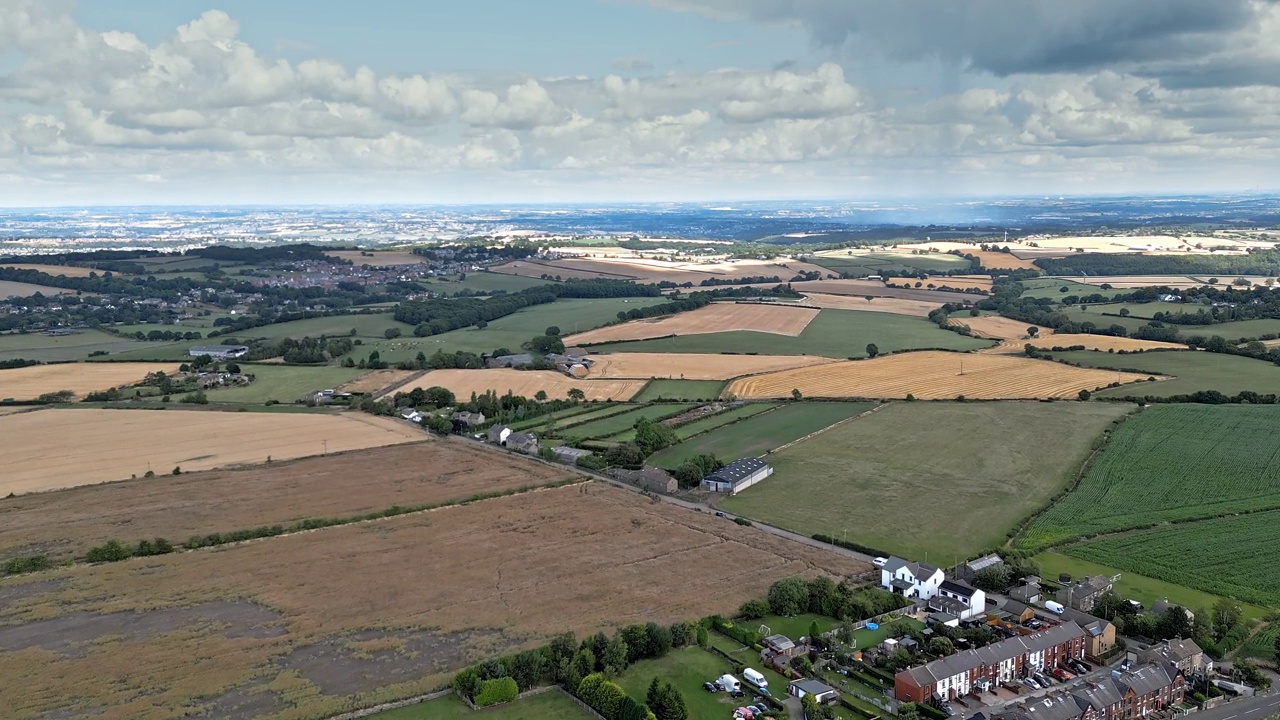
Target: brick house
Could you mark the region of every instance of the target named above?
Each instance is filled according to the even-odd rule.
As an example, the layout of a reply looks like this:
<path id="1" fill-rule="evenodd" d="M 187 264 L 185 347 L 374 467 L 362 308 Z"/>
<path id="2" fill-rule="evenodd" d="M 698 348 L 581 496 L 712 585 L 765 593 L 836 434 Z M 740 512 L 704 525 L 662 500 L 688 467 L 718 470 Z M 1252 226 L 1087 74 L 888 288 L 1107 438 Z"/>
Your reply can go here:
<path id="1" fill-rule="evenodd" d="M 1097 575 L 1084 578 L 1059 589 L 1056 594 L 1056 601 L 1066 606 L 1085 612 L 1091 611 L 1099 596 L 1112 589 L 1112 581 L 1105 576 Z"/>
<path id="2" fill-rule="evenodd" d="M 1147 665 L 1063 692 L 1056 692 L 1021 703 L 993 716 L 991 720 L 1138 720 L 1154 712 L 1181 704 L 1185 693 L 1185 683 L 1182 673 L 1175 667 L 1166 663 Z"/>

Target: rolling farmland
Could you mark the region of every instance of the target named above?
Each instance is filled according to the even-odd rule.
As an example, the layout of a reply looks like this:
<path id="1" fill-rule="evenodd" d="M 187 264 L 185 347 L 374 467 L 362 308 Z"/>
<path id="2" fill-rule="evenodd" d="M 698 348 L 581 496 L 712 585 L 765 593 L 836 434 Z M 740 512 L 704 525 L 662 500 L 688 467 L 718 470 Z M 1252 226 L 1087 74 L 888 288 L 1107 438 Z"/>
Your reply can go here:
<path id="1" fill-rule="evenodd" d="M 400 388 L 399 391 L 410 392 L 416 387 L 425 388 L 436 386 L 447 388 L 460 398 L 469 398 L 472 393 L 483 394 L 491 390 L 501 396 L 509 391 L 517 395 L 532 398 L 539 391 L 545 391 L 551 399 L 565 399 L 569 390 L 576 388 L 584 391 L 586 400 L 628 400 L 645 386 L 646 380 L 609 380 L 575 379 L 553 370 L 521 370 L 497 368 L 480 370 L 456 369 L 433 370 Z"/>
<path id="2" fill-rule="evenodd" d="M 738 376 L 819 364 L 830 362 L 827 358 L 793 355 L 720 355 L 665 353 L 628 353 L 597 354 L 590 357 L 594 363 L 590 370 L 590 377 L 606 379 L 621 378 L 660 378 L 690 380 L 726 380 Z"/>
<path id="3" fill-rule="evenodd" d="M 255 381 L 247 385 L 215 389 L 207 392 L 210 403 L 263 403 L 272 400 L 288 404 L 302 399 L 308 394 L 325 389 L 331 389 L 356 380 L 369 371 L 353 368 L 292 366 L 265 364 L 243 364 L 242 371 L 255 376 Z"/>
<path id="4" fill-rule="evenodd" d="M 1179 404 L 1151 406 L 1119 426 L 1104 451 L 1096 458 L 1079 487 L 1033 521 L 1018 540 L 1025 547 L 1040 547 L 1087 535 L 1125 530 L 1157 523 L 1280 507 L 1280 445 L 1275 442 L 1274 429 L 1280 421 L 1280 407 L 1268 406 Z"/>
<path id="5" fill-rule="evenodd" d="M 712 454 L 725 461 L 746 457 L 758 456 L 838 422 L 854 417 L 875 407 L 875 403 L 849 402 L 807 402 L 795 403 L 706 432 L 652 456 L 650 463 L 672 470 L 686 460 L 700 454 Z"/>
<path id="6" fill-rule="evenodd" d="M 777 403 L 749 403 L 736 408 L 680 425 L 676 429 L 677 436 L 682 440 L 710 431 L 723 426 L 761 413 L 779 406 Z"/>
<path id="7" fill-rule="evenodd" d="M 839 426 L 770 456 L 774 476 L 721 503 L 724 509 L 807 535 L 818 533 L 842 537 L 906 557 L 929 557 L 942 565 L 998 545 L 1010 528 L 1068 484 L 1105 428 L 1132 408 L 1118 404 L 1021 402 L 1017 403 L 891 403 L 868 415 Z M 777 410 L 760 418 L 772 423 Z"/>
<path id="8" fill-rule="evenodd" d="M 1087 367 L 1111 368 L 1142 371 L 1156 377 L 1162 375 L 1170 378 L 1157 383 L 1126 386 L 1099 391 L 1099 397 L 1166 397 L 1210 390 L 1217 391 L 1229 396 L 1245 391 L 1252 391 L 1261 394 L 1280 394 L 1280 368 L 1269 362 L 1246 357 L 1206 352 L 1154 352 L 1132 353 L 1124 355 L 1087 351 L 1052 352 L 1052 357 Z"/>
<path id="9" fill-rule="evenodd" d="M 743 330 L 781 335 L 798 336 L 820 312 L 816 309 L 790 305 L 754 303 L 714 303 L 695 310 L 648 319 L 635 320 L 566 337 L 565 344 L 595 344 L 665 337 L 673 335 L 681 336 Z"/>
<path id="10" fill-rule="evenodd" d="M 43 394 L 69 390 L 79 397 L 91 392 L 105 390 L 142 381 L 147 374 L 155 372 L 176 373 L 179 364 L 113 363 L 72 363 L 68 364 L 40 365 L 21 368 L 0 370 L 0 399 L 32 400 Z"/>
<path id="11" fill-rule="evenodd" d="M 559 435 L 571 440 L 579 440 L 593 438 L 604 438 L 629 430 L 638 420 L 645 418 L 656 420 L 676 415 L 698 405 L 690 403 L 664 403 L 646 406 L 642 406 L 626 412 L 559 429 Z"/>
<path id="12" fill-rule="evenodd" d="M 992 354 L 966 354 L 925 351 L 772 373 L 738 379 L 729 384 L 727 391 L 741 398 L 777 398 L 790 396 L 794 388 L 808 397 L 904 398 L 909 394 L 919 399 L 951 399 L 961 396 L 970 399 L 1072 398 L 1081 390 L 1092 391 L 1113 382 L 1131 382 L 1146 380 L 1146 376 L 1109 371 L 1077 368 L 1045 361 Z"/>
<path id="13" fill-rule="evenodd" d="M 713 400 L 718 398 L 725 382 L 717 380 L 652 380 L 645 387 L 633 400 L 637 402 L 646 402 L 658 400 Z"/>
<path id="14" fill-rule="evenodd" d="M 1280 575 L 1275 569 L 1280 559 L 1280 547 L 1275 538 L 1280 523 L 1280 510 L 1169 525 L 1106 537 L 1064 547 L 1063 551 L 1068 555 L 1244 601 L 1272 607 L 1280 606 Z"/>

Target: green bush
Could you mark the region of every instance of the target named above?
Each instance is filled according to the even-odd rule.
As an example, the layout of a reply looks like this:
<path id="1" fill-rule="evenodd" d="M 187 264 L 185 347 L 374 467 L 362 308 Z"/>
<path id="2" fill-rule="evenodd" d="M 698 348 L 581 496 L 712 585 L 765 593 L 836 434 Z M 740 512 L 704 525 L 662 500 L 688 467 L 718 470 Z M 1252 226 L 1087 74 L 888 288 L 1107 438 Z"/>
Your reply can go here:
<path id="1" fill-rule="evenodd" d="M 518 685 L 514 678 L 508 677 L 483 681 L 474 699 L 474 703 L 480 707 L 484 707 L 514 700 L 519 693 Z"/>

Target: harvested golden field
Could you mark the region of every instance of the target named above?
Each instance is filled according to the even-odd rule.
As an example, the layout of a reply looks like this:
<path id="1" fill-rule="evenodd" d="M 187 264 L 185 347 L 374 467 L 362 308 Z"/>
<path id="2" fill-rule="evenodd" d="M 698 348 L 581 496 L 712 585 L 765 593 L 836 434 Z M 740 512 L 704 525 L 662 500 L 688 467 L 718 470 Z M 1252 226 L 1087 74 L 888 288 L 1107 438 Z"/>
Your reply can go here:
<path id="1" fill-rule="evenodd" d="M 565 399 L 570 389 L 577 388 L 585 392 L 585 400 L 628 400 L 643 388 L 645 380 L 574 379 L 554 370 L 518 370 L 501 368 L 497 369 L 446 369 L 430 371 L 412 382 L 401 387 L 398 391 L 411 392 L 414 388 L 445 387 L 459 398 L 468 399 L 472 393 L 481 394 L 491 390 L 502 396 L 509 391 L 516 395 L 532 398 L 540 389 L 553 399 Z"/>
<path id="2" fill-rule="evenodd" d="M 5 268 L 23 270 L 34 270 L 54 276 L 79 277 L 87 277 L 92 273 L 102 274 L 102 272 L 95 269 L 75 266 L 55 265 L 32 263 L 23 263 L 19 264 L 7 264 L 2 266 Z"/>
<path id="3" fill-rule="evenodd" d="M 951 303 L 972 304 L 983 299 L 983 296 L 973 294 L 917 288 L 890 287 L 879 281 L 834 279 L 790 283 L 792 288 L 804 294 L 815 293 L 861 297 L 880 297 L 909 299 L 938 304 Z M 772 285 L 753 285 L 753 287 L 768 288 Z"/>
<path id="4" fill-rule="evenodd" d="M 355 250 L 353 251 L 330 251 L 325 254 L 351 261 L 357 267 L 366 264 L 377 267 L 385 266 L 412 265 L 427 262 L 427 258 L 412 253 L 408 251 L 371 251 L 373 256 L 361 255 L 361 251 Z"/>
<path id="5" fill-rule="evenodd" d="M 125 385 L 132 385 L 144 379 L 147 374 L 155 372 L 176 373 L 180 363 L 64 363 L 0 370 L 0 398 L 12 398 L 16 400 L 32 400 L 43 394 L 67 390 L 80 397 L 90 392 L 107 390 Z"/>
<path id="6" fill-rule="evenodd" d="M 331 414 L 267 413 L 166 410 L 51 409 L 40 412 L 0 416 L 0 466 L 7 468 L 0 480 L 0 495 L 50 490 L 143 476 L 150 469 L 158 475 L 167 475 L 176 465 L 187 471 L 287 459 L 425 440 L 424 431 L 402 421 L 356 413 Z"/>
<path id="7" fill-rule="evenodd" d="M 1005 339 L 1009 340 L 1027 338 L 1027 330 L 1031 327 L 1037 328 L 1038 334 L 1046 336 L 1052 333 L 1052 329 L 994 315 L 986 315 L 975 317 L 951 317 L 947 323 L 954 326 L 968 326 L 973 334 L 978 337 L 996 339 Z"/>
<path id="8" fill-rule="evenodd" d="M 841 579 L 870 570 L 867 565 L 830 549 L 807 545 L 597 483 L 584 483 L 379 521 L 320 530 L 219 548 L 96 566 L 61 568 L 32 577 L 0 581 L 6 623 L 0 627 L 0 675 L 5 678 L 6 717 L 16 720 L 89 714 L 100 720 L 167 720 L 192 716 L 225 720 L 321 718 L 356 707 L 430 691 L 465 664 L 520 648 L 536 646 L 565 630 L 584 635 L 630 623 L 672 623 L 735 610 L 743 601 L 763 596 L 771 582 L 783 577 L 827 575 Z"/>
<path id="9" fill-rule="evenodd" d="M 436 504 L 482 494 L 542 485 L 573 477 L 572 471 L 481 448 L 458 437 L 329 455 L 230 470 L 216 470 L 93 485 L 0 500 L 0 564 L 11 557 L 44 554 L 56 560 L 83 555 L 89 548 L 113 539 L 129 542 L 163 536 L 176 544 L 190 537 L 323 517 L 348 517 L 383 510 L 394 505 L 405 507 Z"/>
<path id="10" fill-rule="evenodd" d="M 828 363 L 831 359 L 814 356 L 768 356 L 643 353 L 617 353 L 590 356 L 595 362 L 590 372 L 592 378 L 672 378 L 694 380 L 725 380 L 739 376 Z"/>
<path id="11" fill-rule="evenodd" d="M 933 310 L 941 306 L 942 302 L 932 302 L 899 298 L 874 297 L 869 301 L 864 297 L 860 297 L 814 293 L 805 293 L 809 305 L 820 308 L 878 312 L 925 317 Z"/>
<path id="12" fill-rule="evenodd" d="M 45 286 L 21 282 L 6 281 L 0 280 L 0 299 L 11 297 L 28 297 L 39 293 L 46 296 L 74 293 L 73 291 L 49 286 Z"/>
<path id="13" fill-rule="evenodd" d="M 548 260 L 530 259 L 515 261 L 494 267 L 493 271 L 530 277 L 557 276 L 564 278 L 626 278 L 653 284 L 665 280 L 681 284 L 690 282 L 696 285 L 707 279 L 731 280 L 752 277 L 778 277 L 780 282 L 785 282 L 800 272 L 821 272 L 824 276 L 830 272 L 822 267 L 795 260 L 752 260 L 717 258 L 672 261 L 637 255 L 626 255 L 608 251 L 601 257 L 571 257 Z M 593 247 L 587 253 L 597 254 Z"/>
<path id="14" fill-rule="evenodd" d="M 1079 368 L 1048 361 L 994 354 L 973 354 L 927 351 L 906 353 L 862 361 L 842 362 L 739 379 L 730 383 L 726 391 L 743 398 L 773 398 L 790 396 L 793 389 L 798 389 L 807 397 L 905 398 L 909 394 L 919 399 L 952 399 L 961 395 L 970 399 L 1018 399 L 1075 397 L 1081 389 L 1092 391 L 1114 382 L 1126 383 L 1146 380 L 1149 375 Z"/>
<path id="15" fill-rule="evenodd" d="M 572 335 L 564 339 L 565 345 L 593 344 L 681 335 L 700 334 L 747 330 L 793 336 L 798 336 L 820 311 L 813 308 L 757 303 L 713 303 L 697 310 L 649 319 L 636 320 Z"/>
<path id="16" fill-rule="evenodd" d="M 1025 260 L 1008 253 L 987 251 L 981 250 L 978 245 L 951 241 L 934 241 L 936 242 L 915 243 L 893 246 L 896 250 L 909 252 L 913 250 L 936 250 L 943 252 L 958 250 L 964 254 L 973 255 L 981 260 L 983 267 L 993 269 L 1035 269 L 1034 264 L 1029 260 Z M 1021 246 L 1015 241 L 998 243 L 1002 247 L 1006 245 L 1012 250 L 1016 250 Z"/>
<path id="17" fill-rule="evenodd" d="M 956 290 L 977 289 L 989 292 L 992 287 L 992 279 L 988 276 L 940 276 L 931 276 L 926 280 L 918 280 L 906 278 L 891 278 L 885 283 L 891 287 L 914 288 L 917 282 L 921 283 L 921 288 L 930 289 L 950 288 Z"/>
<path id="18" fill-rule="evenodd" d="M 1183 344 L 1146 340 L 1124 337 L 1117 337 L 1092 334 L 1048 334 L 1039 337 L 1030 343 L 1039 348 L 1068 347 L 1082 345 L 1087 349 L 1103 351 L 1114 350 L 1118 351 L 1155 350 L 1187 350 L 1187 346 Z"/>
<path id="19" fill-rule="evenodd" d="M 376 395 L 388 388 L 404 383 L 422 372 L 418 370 L 398 370 L 384 369 L 370 372 L 359 377 L 334 389 L 339 392 L 346 392 L 372 394 Z"/>

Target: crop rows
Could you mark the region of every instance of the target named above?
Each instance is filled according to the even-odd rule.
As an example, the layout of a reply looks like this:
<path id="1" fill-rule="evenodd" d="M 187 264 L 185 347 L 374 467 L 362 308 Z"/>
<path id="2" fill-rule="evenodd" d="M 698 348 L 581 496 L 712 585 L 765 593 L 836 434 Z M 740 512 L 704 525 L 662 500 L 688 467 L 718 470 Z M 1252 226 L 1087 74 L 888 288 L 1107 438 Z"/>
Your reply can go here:
<path id="1" fill-rule="evenodd" d="M 641 407 L 634 410 L 578 425 L 562 430 L 562 434 L 568 439 L 577 440 L 592 438 L 601 438 L 626 431 L 642 418 L 646 418 L 656 420 L 674 415 L 697 406 L 694 404 L 674 404 L 660 404 Z"/>
<path id="2" fill-rule="evenodd" d="M 1280 507 L 1280 446 L 1274 440 L 1274 428 L 1280 419 L 1280 408 L 1269 406 L 1213 406 L 1184 404 L 1151 407 L 1117 428 L 1107 447 L 1094 461 L 1080 486 L 1031 524 L 1020 541 L 1024 546 L 1039 547 L 1083 536 L 1149 526 L 1153 524 Z"/>
<path id="3" fill-rule="evenodd" d="M 695 435 L 715 429 L 741 419 L 753 416 L 771 409 L 777 407 L 777 403 L 751 403 L 744 406 L 691 422 L 676 428 L 676 434 L 682 441 Z"/>
<path id="4" fill-rule="evenodd" d="M 1063 548 L 1068 555 L 1244 601 L 1271 606 L 1280 605 L 1280 574 L 1274 570 L 1280 558 L 1280 543 L 1276 543 L 1276 528 L 1280 518 L 1280 511 L 1276 511 L 1165 526 L 1101 539 Z"/>

